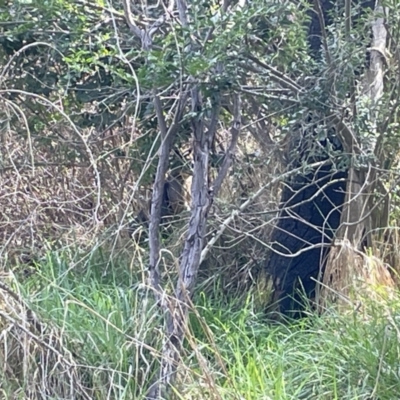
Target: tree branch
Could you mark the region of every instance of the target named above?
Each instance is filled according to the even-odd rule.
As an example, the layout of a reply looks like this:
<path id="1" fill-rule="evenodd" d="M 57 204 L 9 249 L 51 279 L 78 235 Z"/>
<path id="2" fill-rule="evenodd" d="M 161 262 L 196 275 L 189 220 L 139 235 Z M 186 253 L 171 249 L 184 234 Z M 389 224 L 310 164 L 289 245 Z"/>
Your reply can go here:
<path id="1" fill-rule="evenodd" d="M 167 336 L 164 343 L 159 377 L 150 389 L 147 395 L 147 399 L 159 399 L 161 394 L 169 390 L 175 379 L 182 344 L 187 324 L 189 306 L 186 300 L 190 299 L 196 280 L 206 230 L 207 218 L 211 202 L 208 190 L 209 137 L 205 132 L 203 119 L 201 115 L 202 105 L 202 100 L 199 89 L 195 86 L 191 91 L 193 117 L 192 122 L 194 163 L 192 187 L 192 205 L 188 231 L 179 268 L 179 276 L 174 297 L 168 299 L 166 310 L 166 330 Z M 158 272 L 154 269 L 156 277 Z"/>
<path id="2" fill-rule="evenodd" d="M 150 26 L 143 29 L 140 29 L 135 22 L 133 18 L 131 9 L 130 0 L 122 0 L 124 10 L 124 14 L 126 22 L 131 32 L 137 37 L 141 40 L 142 48 L 146 50 L 150 49 L 152 45 L 152 37 L 154 34 L 164 22 L 166 17 L 163 15 L 159 18 Z M 166 10 L 169 11 L 169 9 Z"/>
<path id="3" fill-rule="evenodd" d="M 160 247 L 159 228 L 161 220 L 161 210 L 165 177 L 169 164 L 169 155 L 175 137 L 180 125 L 179 124 L 182 118 L 183 112 L 188 96 L 187 94 L 183 94 L 179 102 L 174 116 L 174 120 L 167 132 L 166 127 L 166 123 L 162 111 L 162 106 L 158 96 L 156 94 L 154 103 L 155 105 L 157 116 L 161 116 L 158 120 L 162 139 L 158 164 L 152 193 L 150 217 L 149 228 L 149 248 L 150 252 L 149 271 L 149 276 L 150 284 L 154 291 L 155 297 L 164 310 L 166 309 L 165 301 L 166 301 L 160 282 L 159 264 L 160 252 Z"/>
<path id="4" fill-rule="evenodd" d="M 330 66 L 332 65 L 332 61 L 329 50 L 328 45 L 326 30 L 325 22 L 324 19 L 324 15 L 321 7 L 320 0 L 314 0 L 314 6 L 319 20 L 321 31 L 322 40 L 328 65 Z"/>
<path id="5" fill-rule="evenodd" d="M 297 93 L 304 91 L 302 87 L 300 86 L 294 81 L 289 77 L 279 71 L 275 68 L 266 64 L 260 60 L 256 57 L 255 57 L 248 53 L 247 57 L 259 66 L 269 71 L 271 75 L 271 78 L 275 80 L 278 83 L 282 84 L 282 86 L 286 87 Z"/>
<path id="6" fill-rule="evenodd" d="M 122 1 L 124 12 L 125 19 L 129 28 L 133 34 L 139 38 L 141 40 L 143 40 L 144 34 L 144 30 L 140 29 L 136 24 L 132 17 L 131 7 L 130 4 L 130 0 L 122 0 Z"/>

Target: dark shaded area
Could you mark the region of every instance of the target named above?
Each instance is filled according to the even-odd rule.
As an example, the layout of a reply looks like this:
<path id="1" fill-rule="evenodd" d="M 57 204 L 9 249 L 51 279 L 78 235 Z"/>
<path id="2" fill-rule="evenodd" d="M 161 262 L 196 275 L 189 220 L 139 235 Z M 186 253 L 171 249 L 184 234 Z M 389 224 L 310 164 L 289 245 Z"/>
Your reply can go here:
<path id="1" fill-rule="evenodd" d="M 273 251 L 271 251 L 266 267 L 274 280 L 275 298 L 279 311 L 294 317 L 300 316 L 304 305 L 301 292 L 307 295 L 309 299 L 313 297 L 316 285 L 314 279 L 322 280 L 329 248 L 335 232 L 340 223 L 341 211 L 344 202 L 347 172 L 345 167 L 337 168 L 333 161 L 319 168 L 295 177 L 285 185 L 282 192 L 280 217 L 271 237 Z M 295 129 L 292 136 L 300 136 L 302 144 L 297 147 L 297 151 L 287 158 L 293 160 L 291 167 L 296 168 L 320 160 L 334 160 L 341 148 L 334 130 L 327 131 L 325 140 L 319 142 L 315 139 L 317 125 L 308 119 L 308 134 Z M 310 0 L 313 8 L 310 12 L 309 39 L 310 53 L 316 61 L 321 61 L 323 52 L 321 34 L 321 25 L 314 1 Z M 344 15 L 344 2 L 325 0 L 319 0 L 325 26 L 334 23 L 333 12 Z M 352 1 L 352 24 L 359 22 L 359 17 L 374 7 L 375 1 Z M 336 146 L 334 157 L 331 150 Z"/>
<path id="2" fill-rule="evenodd" d="M 301 298 L 300 293 L 293 293 L 295 289 L 303 289 L 308 298 L 312 298 L 315 290 L 315 280 L 322 277 L 318 275 L 323 272 L 330 244 L 334 234 L 340 223 L 341 209 L 344 201 L 347 171 L 331 172 L 332 165 L 326 165 L 304 176 L 297 176 L 293 182 L 287 184 L 283 190 L 282 200 L 283 204 L 278 223 L 273 232 L 272 239 L 272 246 L 275 251 L 271 252 L 266 269 L 274 278 L 276 294 L 275 300 L 279 302 L 280 311 L 287 313 L 291 310 L 298 310 L 301 306 Z M 304 250 L 296 256 L 290 256 Z"/>
<path id="3" fill-rule="evenodd" d="M 310 18 L 310 23 L 308 31 L 309 44 L 311 53 L 315 59 L 320 59 L 322 52 L 321 46 L 322 48 L 321 28 L 320 19 L 317 13 L 314 0 L 309 0 L 312 8 L 309 12 Z M 333 23 L 334 23 L 333 13 L 337 11 L 339 15 L 344 15 L 344 5 L 345 1 L 318 0 L 323 13 L 324 24 L 326 27 Z M 364 16 L 375 7 L 375 0 L 352 0 L 352 27 Z"/>
<path id="4" fill-rule="evenodd" d="M 312 10 L 308 11 L 311 18 L 310 24 L 308 32 L 308 37 L 310 49 L 313 57 L 319 59 L 322 53 L 322 48 L 321 27 L 320 20 L 318 14 L 313 6 Z M 324 13 L 324 23 L 326 27 L 333 22 L 330 14 L 334 6 L 334 2 L 327 0 L 318 0 Z M 311 0 L 311 4 L 313 5 L 315 1 Z"/>

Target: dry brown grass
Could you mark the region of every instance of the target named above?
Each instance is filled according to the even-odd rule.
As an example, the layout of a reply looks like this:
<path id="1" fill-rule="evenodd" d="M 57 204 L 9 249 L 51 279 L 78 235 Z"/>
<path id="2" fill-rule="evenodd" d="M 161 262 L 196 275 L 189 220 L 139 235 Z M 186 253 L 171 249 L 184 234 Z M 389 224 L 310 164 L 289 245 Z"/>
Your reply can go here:
<path id="1" fill-rule="evenodd" d="M 326 268 L 318 299 L 318 304 L 322 309 L 333 304 L 337 304 L 341 307 L 347 308 L 351 306 L 354 308 L 359 307 L 364 298 L 375 301 L 379 301 L 383 298 L 389 299 L 393 295 L 396 284 L 390 271 L 390 266 L 384 262 L 381 258 L 371 254 L 366 254 L 357 250 L 347 241 L 335 242 L 330 252 Z"/>
<path id="2" fill-rule="evenodd" d="M 134 149 L 136 140 L 139 134 L 130 128 L 131 121 L 127 120 L 127 128 L 114 128 L 101 133 L 87 129 L 79 129 L 54 109 L 49 110 L 59 119 L 55 121 L 49 118 L 48 125 L 39 131 L 30 129 L 26 123 L 32 116 L 29 109 L 24 108 L 18 99 L 13 103 L 0 98 L 0 117 L 5 123 L 1 132 L 0 149 L 0 205 L 2 212 L 0 218 L 1 261 L 6 254 L 19 262 L 26 262 L 43 254 L 49 242 L 57 247 L 73 245 L 89 249 L 97 242 L 101 233 L 108 229 L 113 228 L 112 234 L 128 235 L 124 227 L 128 224 L 130 216 L 142 207 L 142 197 L 148 190 L 138 184 L 139 175 L 131 165 L 136 161 L 129 154 L 130 149 Z"/>

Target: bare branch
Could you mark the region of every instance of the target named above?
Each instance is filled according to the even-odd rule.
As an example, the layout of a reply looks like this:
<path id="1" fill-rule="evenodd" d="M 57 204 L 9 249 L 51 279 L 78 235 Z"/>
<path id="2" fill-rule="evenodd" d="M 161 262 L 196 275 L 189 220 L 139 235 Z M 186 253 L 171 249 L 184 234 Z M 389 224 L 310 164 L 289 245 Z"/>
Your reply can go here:
<path id="1" fill-rule="evenodd" d="M 221 109 L 221 104 L 220 99 L 218 96 L 218 101 L 214 105 L 212 110 L 212 114 L 210 120 L 211 120 L 209 124 L 208 131 L 208 138 L 209 136 L 211 150 L 215 153 L 215 137 L 218 125 L 219 118 L 219 114 Z"/>
<path id="2" fill-rule="evenodd" d="M 176 0 L 179 16 L 180 21 L 182 25 L 182 26 L 186 27 L 188 25 L 187 6 L 186 1 L 184 0 Z"/>
<path id="3" fill-rule="evenodd" d="M 351 39 L 351 0 L 345 0 L 345 27 L 346 39 L 350 41 Z M 355 80 L 354 76 L 350 76 L 350 104 L 352 108 L 353 116 L 353 118 L 355 118 L 357 113 L 356 101 L 356 87 Z"/>
<path id="4" fill-rule="evenodd" d="M 372 24 L 372 29 L 373 37 L 370 52 L 371 54 L 370 67 L 366 75 L 366 80 L 364 83 L 364 93 L 370 98 L 372 107 L 376 110 L 376 106 L 383 93 L 384 79 L 383 79 L 387 52 L 386 48 L 387 36 L 387 31 L 384 22 L 384 17 L 380 16 L 385 14 L 382 6 L 377 6 L 375 10 L 376 18 Z M 374 119 L 376 118 L 376 114 L 374 112 Z"/>
<path id="5" fill-rule="evenodd" d="M 263 62 L 256 57 L 255 57 L 250 54 L 247 54 L 248 58 L 254 62 L 254 63 L 267 70 L 271 73 L 271 78 L 272 78 L 279 83 L 295 92 L 295 93 L 302 92 L 303 88 L 290 78 L 273 67 Z"/>
<path id="6" fill-rule="evenodd" d="M 223 3 L 222 8 L 225 13 L 227 11 L 229 7 L 232 2 L 232 0 L 223 0 Z"/>
<path id="7" fill-rule="evenodd" d="M 131 7 L 130 4 L 130 0 L 122 0 L 124 11 L 125 19 L 132 33 L 136 36 L 141 40 L 143 40 L 144 35 L 144 31 L 138 27 L 132 17 Z"/>
<path id="8" fill-rule="evenodd" d="M 135 22 L 133 18 L 131 9 L 130 0 L 122 0 L 124 10 L 124 14 L 126 22 L 131 32 L 137 37 L 141 40 L 142 48 L 146 50 L 150 49 L 152 45 L 152 37 L 154 34 L 160 27 L 164 22 L 166 18 L 164 14 L 154 22 L 151 26 L 144 29 L 140 29 Z"/>
<path id="9" fill-rule="evenodd" d="M 153 101 L 157 117 L 158 123 L 160 129 L 161 139 L 164 141 L 167 135 L 167 125 L 164 117 L 163 110 L 160 98 L 155 89 L 153 91 L 153 97 L 154 95 Z"/>
<path id="10" fill-rule="evenodd" d="M 211 200 L 208 191 L 208 173 L 209 143 L 208 136 L 205 132 L 203 119 L 201 115 L 202 105 L 202 100 L 200 92 L 196 86 L 191 90 L 192 110 L 193 115 L 192 124 L 194 162 L 192 188 L 192 205 L 187 236 L 181 258 L 179 269 L 179 276 L 174 298 L 170 298 L 165 308 L 167 337 L 164 344 L 159 377 L 150 389 L 147 395 L 147 399 L 158 399 L 163 392 L 169 389 L 174 382 L 181 348 L 187 324 L 188 306 L 187 299 L 191 296 L 197 277 L 206 229 L 207 217 L 211 204 Z M 153 276 L 158 277 L 158 271 L 154 262 L 157 255 L 152 250 Z M 152 217 L 155 221 L 157 209 L 153 210 L 157 206 L 152 204 Z M 162 181 L 160 162 L 156 177 Z M 155 232 L 152 232 L 152 241 L 156 240 Z"/>
<path id="11" fill-rule="evenodd" d="M 191 212 L 186 240 L 180 259 L 178 280 L 175 290 L 175 296 L 171 297 L 163 296 L 158 269 L 160 246 L 158 234 L 161 212 L 162 193 L 172 140 L 169 133 L 165 134 L 166 128 L 159 96 L 154 96 L 155 103 L 161 134 L 164 138 L 161 150 L 153 192 L 149 238 L 150 242 L 150 268 L 151 285 L 155 289 L 164 309 L 167 335 L 163 346 L 161 364 L 158 377 L 149 390 L 146 399 L 158 399 L 169 391 L 174 382 L 180 357 L 180 353 L 187 326 L 187 321 L 190 301 L 196 281 L 206 232 L 208 215 L 212 200 L 209 190 L 209 178 L 208 174 L 211 139 L 217 128 L 221 100 L 217 98 L 217 106 L 213 111 L 209 127 L 206 131 L 202 113 L 203 109 L 203 101 L 199 87 L 193 79 L 188 78 L 191 86 L 190 95 L 192 104 L 191 111 L 192 115 L 193 161 L 192 197 Z M 222 168 L 216 182 L 218 191 L 223 179 L 227 172 L 237 143 L 240 126 L 240 99 L 238 94 L 235 99 L 234 110 L 234 120 L 232 130 L 232 142 Z M 177 6 L 181 23 L 185 28 L 189 22 L 187 11 L 187 5 L 185 0 L 177 0 Z M 189 50 L 193 47 L 189 44 Z"/>
<path id="12" fill-rule="evenodd" d="M 351 0 L 345 0 L 345 26 L 346 36 L 348 37 L 350 36 L 351 26 Z"/>
<path id="13" fill-rule="evenodd" d="M 173 10 L 175 6 L 175 0 L 169 0 L 169 3 L 167 9 L 170 14 Z"/>
<path id="14" fill-rule="evenodd" d="M 327 38 L 326 27 L 325 25 L 323 12 L 321 7 L 320 0 L 314 0 L 314 6 L 319 20 L 321 31 L 322 40 L 328 65 L 332 65 L 331 57 L 329 51 Z"/>

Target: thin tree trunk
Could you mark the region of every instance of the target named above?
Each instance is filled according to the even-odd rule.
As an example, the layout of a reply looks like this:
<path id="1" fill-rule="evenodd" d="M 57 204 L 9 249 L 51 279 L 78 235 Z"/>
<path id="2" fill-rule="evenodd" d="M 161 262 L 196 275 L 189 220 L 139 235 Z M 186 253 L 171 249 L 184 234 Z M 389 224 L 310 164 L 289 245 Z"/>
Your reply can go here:
<path id="1" fill-rule="evenodd" d="M 192 197 L 191 213 L 188 231 L 181 257 L 178 279 L 174 294 L 167 300 L 168 308 L 166 316 L 166 336 L 163 346 L 161 364 L 157 379 L 150 389 L 147 395 L 147 399 L 160 399 L 166 397 L 175 380 L 180 360 L 182 345 L 187 327 L 188 316 L 191 300 L 196 282 L 199 267 L 202 260 L 202 254 L 208 219 L 208 215 L 214 194 L 210 187 L 208 172 L 209 164 L 210 145 L 213 131 L 205 129 L 201 115 L 202 101 L 199 90 L 196 86 L 191 92 L 192 100 L 192 112 L 196 115 L 192 121 L 193 139 L 193 153 L 194 161 L 192 187 L 191 193 Z M 228 171 L 232 155 L 235 151 L 240 128 L 240 99 L 237 94 L 234 103 L 234 113 L 231 131 L 231 143 L 225 160 L 218 176 L 214 183 L 215 190 L 217 193 Z"/>

